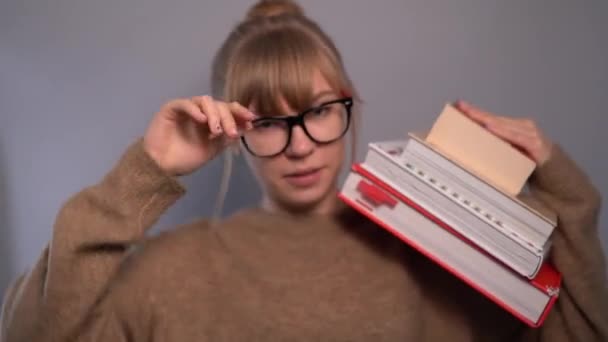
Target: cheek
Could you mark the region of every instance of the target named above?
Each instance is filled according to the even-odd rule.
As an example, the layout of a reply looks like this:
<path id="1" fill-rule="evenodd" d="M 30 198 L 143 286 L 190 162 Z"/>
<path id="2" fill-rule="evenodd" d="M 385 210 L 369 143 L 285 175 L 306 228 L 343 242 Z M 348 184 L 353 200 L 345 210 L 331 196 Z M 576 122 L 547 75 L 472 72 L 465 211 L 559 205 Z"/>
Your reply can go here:
<path id="1" fill-rule="evenodd" d="M 276 182 L 280 175 L 281 166 L 280 165 L 280 160 L 276 159 L 253 159 L 250 165 L 253 169 L 255 174 L 259 181 L 265 184 L 270 184 Z"/>
<path id="2" fill-rule="evenodd" d="M 327 164 L 335 168 L 339 169 L 342 164 L 344 160 L 345 143 L 342 140 L 333 144 L 325 146 L 322 149 L 323 158 Z"/>

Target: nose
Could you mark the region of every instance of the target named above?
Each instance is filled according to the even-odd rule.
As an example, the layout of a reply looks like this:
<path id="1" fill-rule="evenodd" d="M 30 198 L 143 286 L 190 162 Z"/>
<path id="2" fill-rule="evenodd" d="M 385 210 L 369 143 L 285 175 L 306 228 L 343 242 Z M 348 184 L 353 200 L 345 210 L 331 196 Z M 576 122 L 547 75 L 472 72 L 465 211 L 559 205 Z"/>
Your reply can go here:
<path id="1" fill-rule="evenodd" d="M 309 155 L 314 151 L 316 144 L 309 138 L 301 127 L 297 125 L 293 127 L 291 139 L 289 144 L 285 152 L 288 157 L 296 158 L 300 158 L 305 157 Z"/>

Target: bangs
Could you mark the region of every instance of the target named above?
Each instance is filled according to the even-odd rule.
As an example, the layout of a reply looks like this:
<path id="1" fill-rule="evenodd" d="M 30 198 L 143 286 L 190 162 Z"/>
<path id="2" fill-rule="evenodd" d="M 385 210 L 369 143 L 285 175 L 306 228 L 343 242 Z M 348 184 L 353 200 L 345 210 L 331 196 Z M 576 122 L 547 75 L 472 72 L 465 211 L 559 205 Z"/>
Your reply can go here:
<path id="1" fill-rule="evenodd" d="M 314 99 L 314 76 L 316 72 L 320 72 L 335 93 L 350 92 L 351 88 L 343 75 L 338 63 L 332 59 L 331 55 L 322 43 L 302 30 L 269 30 L 242 43 L 229 61 L 224 92 L 227 101 L 236 101 L 245 106 L 253 106 L 257 114 L 261 116 L 270 116 L 287 115 L 281 105 L 281 97 L 293 111 L 301 111 L 311 106 Z"/>

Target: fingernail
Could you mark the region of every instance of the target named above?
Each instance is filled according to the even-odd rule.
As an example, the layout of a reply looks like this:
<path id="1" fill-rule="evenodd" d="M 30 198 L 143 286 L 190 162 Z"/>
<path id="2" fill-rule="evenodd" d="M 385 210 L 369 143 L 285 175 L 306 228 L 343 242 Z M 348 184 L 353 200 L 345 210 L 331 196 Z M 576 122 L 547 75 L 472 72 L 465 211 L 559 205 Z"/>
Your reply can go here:
<path id="1" fill-rule="evenodd" d="M 233 136 L 237 136 L 239 134 L 236 128 L 232 128 L 231 131 L 230 131 Z"/>

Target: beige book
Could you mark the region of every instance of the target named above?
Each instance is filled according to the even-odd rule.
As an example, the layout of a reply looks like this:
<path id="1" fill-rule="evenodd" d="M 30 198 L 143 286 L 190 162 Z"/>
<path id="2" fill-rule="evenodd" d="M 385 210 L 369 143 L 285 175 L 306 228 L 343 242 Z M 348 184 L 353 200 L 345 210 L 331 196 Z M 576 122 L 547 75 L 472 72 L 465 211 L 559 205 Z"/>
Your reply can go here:
<path id="1" fill-rule="evenodd" d="M 496 136 L 449 104 L 448 103 L 435 122 L 425 140 L 435 147 L 448 157 L 499 189 L 513 196 L 517 196 L 522 190 L 536 166 L 535 162 L 504 140 Z"/>

